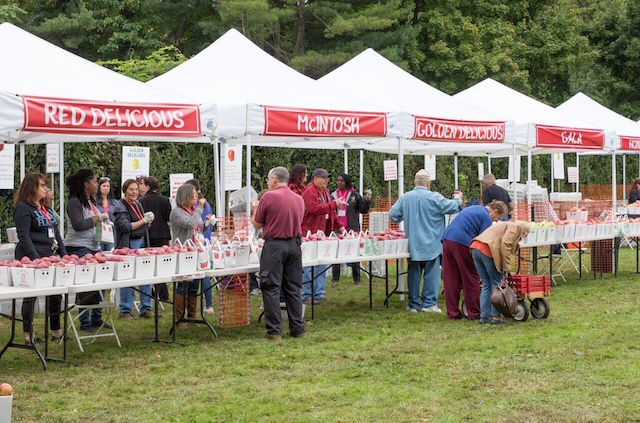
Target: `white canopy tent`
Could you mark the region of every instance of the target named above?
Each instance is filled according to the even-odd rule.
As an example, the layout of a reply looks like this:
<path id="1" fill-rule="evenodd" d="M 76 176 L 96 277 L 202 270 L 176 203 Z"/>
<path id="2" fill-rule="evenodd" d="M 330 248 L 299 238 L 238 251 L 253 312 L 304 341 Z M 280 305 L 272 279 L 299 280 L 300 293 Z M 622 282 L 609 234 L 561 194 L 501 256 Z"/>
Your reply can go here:
<path id="1" fill-rule="evenodd" d="M 220 124 L 217 129 L 217 135 L 221 142 L 247 145 L 247 175 L 250 175 L 250 145 L 282 147 L 330 149 L 359 148 L 369 148 L 373 145 L 392 143 L 402 134 L 402 122 L 406 121 L 400 114 L 392 113 L 377 105 L 329 88 L 298 72 L 266 53 L 236 30 L 231 29 L 201 52 L 168 72 L 148 82 L 153 87 L 175 91 L 201 102 L 214 101 L 218 106 Z M 218 203 L 218 210 L 224 210 L 223 204 Z"/>
<path id="2" fill-rule="evenodd" d="M 623 188 L 626 184 L 626 161 L 625 154 L 634 153 L 640 153 L 640 124 L 611 110 L 584 94 L 580 92 L 568 100 L 557 107 L 557 109 L 566 113 L 570 113 L 581 117 L 597 126 L 605 128 L 610 131 L 615 131 L 617 135 L 617 139 L 615 153 L 623 155 Z M 623 191 L 623 198 L 627 195 Z"/>
<path id="3" fill-rule="evenodd" d="M 0 55 L 11 62 L 0 67 L 0 142 L 20 143 L 21 161 L 21 175 L 24 175 L 24 144 L 51 143 L 60 143 L 60 162 L 64 162 L 62 142 L 79 141 L 152 141 L 209 142 L 216 122 L 215 105 L 199 106 L 179 96 L 152 87 L 102 67 L 68 52 L 9 23 L 2 23 L 0 27 Z M 62 166 L 60 176 L 60 192 L 63 192 L 64 175 Z M 64 198 L 60 195 L 60 207 L 64 211 Z"/>
<path id="4" fill-rule="evenodd" d="M 488 78 L 473 86 L 454 95 L 455 98 L 473 105 L 482 106 L 515 121 L 516 125 L 517 144 L 527 146 L 528 161 L 527 170 L 527 180 L 532 181 L 531 168 L 531 154 L 549 154 L 563 152 L 578 152 L 601 151 L 610 153 L 614 150 L 615 134 L 601 127 L 594 126 L 580 119 L 557 110 L 552 107 L 508 87 L 492 79 Z"/>
<path id="5" fill-rule="evenodd" d="M 369 48 L 317 81 L 330 87 L 411 115 L 407 130 L 403 135 L 403 145 L 405 153 L 418 154 L 485 156 L 490 155 L 507 156 L 512 154 L 515 137 L 513 125 L 500 116 L 458 100 L 420 80 Z M 383 152 L 392 152 L 396 151 L 385 145 L 376 146 L 372 149 Z"/>

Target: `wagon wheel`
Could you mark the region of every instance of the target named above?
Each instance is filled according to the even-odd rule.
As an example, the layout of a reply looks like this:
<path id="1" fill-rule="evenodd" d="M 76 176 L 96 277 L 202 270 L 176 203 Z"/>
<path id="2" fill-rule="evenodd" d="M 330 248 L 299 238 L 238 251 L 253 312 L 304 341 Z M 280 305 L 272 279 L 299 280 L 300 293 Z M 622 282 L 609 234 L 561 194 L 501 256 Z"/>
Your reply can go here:
<path id="1" fill-rule="evenodd" d="M 536 298 L 531 301 L 530 308 L 531 314 L 533 318 L 540 319 L 545 319 L 549 316 L 550 308 L 547 302 L 544 298 Z"/>
<path id="2" fill-rule="evenodd" d="M 524 300 L 519 300 L 517 304 L 517 309 L 516 313 L 513 317 L 513 320 L 520 322 L 523 322 L 527 320 L 529 316 L 529 310 Z"/>

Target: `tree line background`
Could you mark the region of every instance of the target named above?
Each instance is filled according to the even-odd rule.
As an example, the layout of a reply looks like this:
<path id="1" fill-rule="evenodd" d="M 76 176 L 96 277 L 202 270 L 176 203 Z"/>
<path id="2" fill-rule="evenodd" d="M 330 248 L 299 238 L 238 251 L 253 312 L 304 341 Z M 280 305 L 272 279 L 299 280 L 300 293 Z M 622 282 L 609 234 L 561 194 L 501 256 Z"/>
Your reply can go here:
<path id="1" fill-rule="evenodd" d="M 580 91 L 633 120 L 640 119 L 640 2 L 621 0 L 348 0 L 70 0 L 0 0 L 0 22 L 11 22 L 78 55 L 144 82 L 165 72 L 202 50 L 229 29 L 234 27 L 273 56 L 312 78 L 319 78 L 369 47 L 425 82 L 451 95 L 489 77 L 555 107 Z M 169 173 L 193 172 L 202 183 L 204 194 L 214 198 L 212 146 L 183 144 L 146 143 L 151 146 L 151 173 L 161 180 L 161 190 L 167 195 Z M 290 166 L 298 162 L 338 173 L 343 171 L 343 151 L 258 148 L 253 148 L 252 180 L 257 190 L 264 184 L 264 175 L 275 165 Z M 100 175 L 108 175 L 119 187 L 122 143 L 79 143 L 65 145 L 66 175 L 87 166 Z M 386 196 L 382 161 L 396 156 L 365 152 L 364 186 L 372 188 L 375 196 Z M 581 157 L 580 183 L 611 183 L 611 160 L 605 157 Z M 469 196 L 478 196 L 477 158 L 459 158 L 460 188 Z M 453 158 L 438 156 L 435 189 L 447 195 L 453 191 Z M 45 146 L 26 147 L 27 171 L 45 171 Z M 550 186 L 550 157 L 545 155 L 533 159 L 533 174 L 542 186 Z M 406 156 L 405 161 L 405 190 L 412 187 L 412 175 L 424 164 L 421 156 Z M 0 220 L 12 223 L 11 191 L 3 191 L 0 200 Z M 491 168 L 498 178 L 507 176 L 507 159 L 494 159 Z M 356 182 L 359 170 L 359 152 L 349 152 L 349 171 Z M 627 159 L 627 181 L 638 175 L 638 156 Z M 565 167 L 575 164 L 575 155 L 565 155 Z M 522 179 L 526 179 L 526 158 L 522 159 Z M 622 179 L 622 167 L 618 165 L 618 179 Z M 560 183 L 560 189 L 571 189 L 568 184 Z M 2 66 L 11 66 L 9 57 Z"/>

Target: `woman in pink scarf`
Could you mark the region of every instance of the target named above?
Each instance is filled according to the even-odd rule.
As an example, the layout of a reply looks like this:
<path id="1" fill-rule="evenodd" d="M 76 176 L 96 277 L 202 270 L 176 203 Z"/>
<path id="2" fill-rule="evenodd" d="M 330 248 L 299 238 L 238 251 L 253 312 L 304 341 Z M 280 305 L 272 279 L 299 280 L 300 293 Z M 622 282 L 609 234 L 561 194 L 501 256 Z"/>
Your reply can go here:
<path id="1" fill-rule="evenodd" d="M 367 195 L 363 198 L 353 187 L 351 179 L 348 174 L 340 174 L 337 178 L 337 188 L 332 194 L 334 198 L 339 199 L 346 204 L 337 207 L 338 218 L 346 230 L 360 231 L 360 225 L 359 214 L 365 214 L 369 211 L 371 196 Z M 359 263 L 350 263 L 352 270 L 354 282 L 356 285 L 360 283 L 360 270 Z M 340 264 L 333 265 L 332 274 L 332 279 L 334 283 L 338 283 L 340 276 Z"/>

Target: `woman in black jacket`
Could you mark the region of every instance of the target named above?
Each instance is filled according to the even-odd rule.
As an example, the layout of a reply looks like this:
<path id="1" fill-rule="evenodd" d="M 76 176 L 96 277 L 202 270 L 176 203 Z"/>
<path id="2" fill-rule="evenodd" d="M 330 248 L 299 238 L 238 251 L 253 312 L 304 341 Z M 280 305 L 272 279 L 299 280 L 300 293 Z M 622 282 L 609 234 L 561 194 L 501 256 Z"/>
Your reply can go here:
<path id="1" fill-rule="evenodd" d="M 50 207 L 46 207 L 44 203 L 47 193 L 46 179 L 43 175 L 36 173 L 30 173 L 25 176 L 18 190 L 14 202 L 14 220 L 19 241 L 15 250 L 15 258 L 19 260 L 26 256 L 33 260 L 54 255 L 65 255 L 66 251 L 58 227 L 58 219 Z M 22 305 L 23 330 L 26 343 L 38 342 L 38 339 L 34 337 L 32 324 L 34 311 L 35 297 L 24 299 Z M 60 321 L 60 315 L 61 295 L 50 296 L 48 311 L 53 340 L 59 340 L 62 336 Z"/>
<path id="2" fill-rule="evenodd" d="M 337 207 L 337 214 L 340 221 L 345 229 L 360 232 L 360 222 L 359 215 L 368 213 L 369 212 L 371 198 L 369 193 L 363 198 L 352 185 L 352 181 L 348 174 L 340 174 L 337 178 L 337 189 L 332 194 L 334 198 L 341 200 L 344 204 Z M 350 263 L 352 270 L 354 282 L 356 285 L 360 283 L 360 270 L 359 263 Z M 338 283 L 340 276 L 340 264 L 334 264 L 332 270 L 332 279 L 334 283 Z"/>
<path id="3" fill-rule="evenodd" d="M 123 198 L 114 210 L 116 233 L 116 249 L 127 248 L 138 249 L 148 247 L 148 227 L 153 220 L 153 212 L 146 212 L 138 199 L 139 194 L 137 181 L 130 179 L 123 183 Z M 119 317 L 130 321 L 133 317 L 131 313 L 135 296 L 134 288 L 120 288 Z M 142 285 L 138 287 L 140 292 L 140 308 L 139 313 L 140 317 L 149 318 L 153 317 L 151 310 L 151 300 L 152 290 L 151 285 Z"/>

